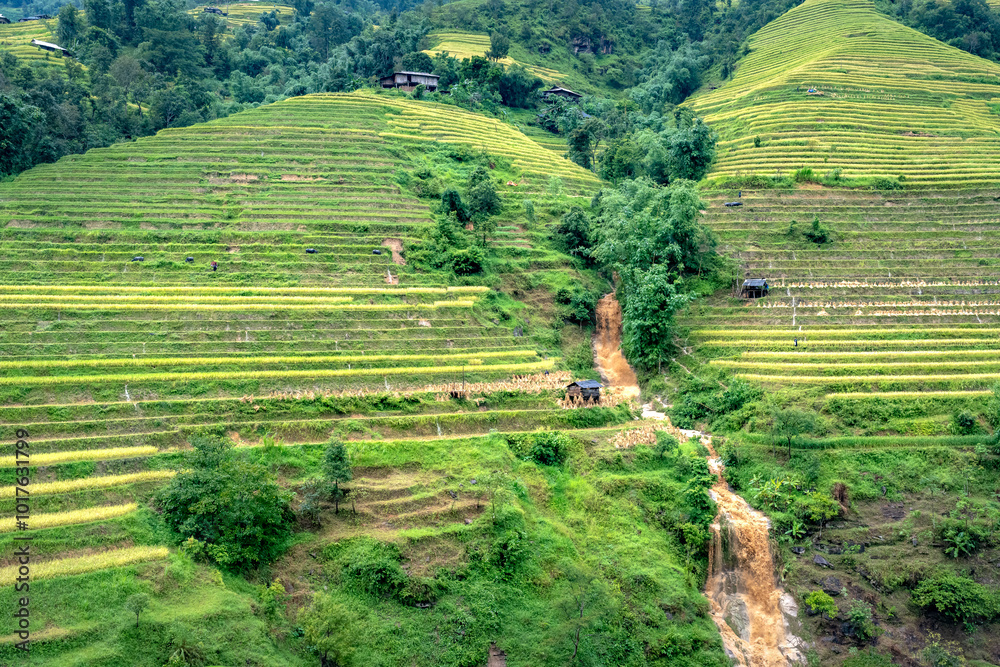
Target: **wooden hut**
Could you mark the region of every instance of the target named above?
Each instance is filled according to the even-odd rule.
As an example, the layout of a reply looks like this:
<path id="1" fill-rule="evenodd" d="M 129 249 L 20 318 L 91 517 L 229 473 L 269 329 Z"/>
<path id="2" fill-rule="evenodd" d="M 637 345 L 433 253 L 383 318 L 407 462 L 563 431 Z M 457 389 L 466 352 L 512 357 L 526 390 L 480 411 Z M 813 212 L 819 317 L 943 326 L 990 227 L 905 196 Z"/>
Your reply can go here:
<path id="1" fill-rule="evenodd" d="M 557 97 L 561 97 L 573 101 L 575 101 L 582 97 L 582 95 L 571 90 L 559 86 L 555 86 L 542 92 L 543 100 L 549 100 Z"/>
<path id="2" fill-rule="evenodd" d="M 9 24 L 11 23 L 10 19 L 5 16 L 1 14 L 0 15 L 0 24 Z"/>
<path id="3" fill-rule="evenodd" d="M 399 88 L 409 92 L 413 90 L 419 85 L 424 85 L 427 91 L 433 92 L 437 89 L 440 76 L 428 73 L 400 71 L 380 79 L 381 86 L 384 88 Z"/>
<path id="4" fill-rule="evenodd" d="M 63 55 L 72 57 L 72 52 L 65 48 L 55 44 L 35 39 L 32 39 L 30 43 L 32 45 L 48 51 L 59 53 Z"/>
<path id="5" fill-rule="evenodd" d="M 599 403 L 602 384 L 593 380 L 580 380 L 572 383 L 567 386 L 566 391 L 567 399 L 577 400 L 583 402 L 588 402 Z"/>
<path id="6" fill-rule="evenodd" d="M 766 297 L 769 291 L 769 286 L 766 279 L 748 279 L 743 282 L 740 294 L 741 298 L 752 299 Z"/>

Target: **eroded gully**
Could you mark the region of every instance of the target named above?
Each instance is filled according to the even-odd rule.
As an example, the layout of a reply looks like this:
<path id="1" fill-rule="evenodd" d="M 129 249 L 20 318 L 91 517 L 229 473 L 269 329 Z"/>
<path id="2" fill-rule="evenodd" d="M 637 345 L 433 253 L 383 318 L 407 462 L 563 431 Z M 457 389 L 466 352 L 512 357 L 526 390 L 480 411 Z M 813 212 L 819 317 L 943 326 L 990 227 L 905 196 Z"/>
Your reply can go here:
<path id="1" fill-rule="evenodd" d="M 679 429 L 669 426 L 669 430 L 689 439 L 698 438 L 709 451 L 708 466 L 718 479 L 710 492 L 719 510 L 712 528 L 713 535 L 709 553 L 708 577 L 704 593 L 709 600 L 712 618 L 719 629 L 727 653 L 740 667 L 783 667 L 804 663 L 803 643 L 792 631 L 796 625 L 797 607 L 793 598 L 778 585 L 769 539 L 768 519 L 730 489 L 724 477 L 722 463 L 713 446 L 711 436 L 698 431 Z M 617 387 L 627 395 L 638 398 L 640 393 L 636 377 L 620 350 L 622 317 L 619 305 L 612 293 L 602 298 L 597 304 L 597 330 L 593 342 L 596 365 L 607 386 Z M 663 413 L 654 411 L 649 404 L 643 406 L 643 418 L 670 422 Z"/>

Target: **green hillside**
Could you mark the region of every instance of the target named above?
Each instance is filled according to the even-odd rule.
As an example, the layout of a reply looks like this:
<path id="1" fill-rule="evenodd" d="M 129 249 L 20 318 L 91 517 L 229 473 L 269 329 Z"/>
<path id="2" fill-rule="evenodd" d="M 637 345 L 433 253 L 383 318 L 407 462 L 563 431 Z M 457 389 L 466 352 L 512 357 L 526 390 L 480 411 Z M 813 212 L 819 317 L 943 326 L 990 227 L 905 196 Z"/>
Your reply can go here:
<path id="1" fill-rule="evenodd" d="M 729 437 L 723 453 L 730 485 L 773 520 L 773 533 L 782 543 L 784 588 L 800 600 L 820 588 L 834 597 L 833 622 L 814 616 L 805 622 L 804 635 L 873 647 L 884 662 L 852 662 L 827 642 L 814 642 L 816 664 L 924 664 L 948 639 L 956 642 L 946 652 L 991 662 L 997 648 L 990 628 L 963 637 L 945 602 L 934 611 L 922 596 L 956 580 L 967 587 L 964 599 L 990 595 L 1000 583 L 985 564 L 997 554 L 998 544 L 983 531 L 956 550 L 952 544 L 963 528 L 978 532 L 987 513 L 997 511 L 995 450 L 984 444 L 997 427 L 997 332 L 1000 328 L 998 156 L 1000 120 L 993 109 L 1000 97 L 997 65 L 944 45 L 877 14 L 870 3 L 808 0 L 752 36 L 748 53 L 725 86 L 697 95 L 690 103 L 720 134 L 718 156 L 703 190 L 706 223 L 714 230 L 722 252 L 735 260 L 733 289 L 695 303 L 680 319 L 678 369 L 671 415 L 680 426 L 708 423 Z M 822 529 L 810 504 L 831 492 L 845 508 Z M 736 298 L 744 278 L 768 278 L 770 295 L 757 301 Z M 991 607 L 965 625 L 969 633 L 997 622 Z M 930 621 L 945 635 L 936 649 L 926 627 Z M 859 610 L 874 620 L 867 631 L 851 614 Z M 801 425 L 780 429 L 799 416 Z"/>
<path id="2" fill-rule="evenodd" d="M 477 56 L 483 56 L 490 48 L 490 37 L 486 34 L 480 34 L 456 32 L 432 32 L 426 36 L 431 46 L 423 52 L 432 56 L 438 53 L 445 53 L 460 60 Z M 529 71 L 545 81 L 554 82 L 558 81 L 561 75 L 558 71 L 543 67 L 519 63 Z M 506 65 L 512 65 L 518 62 L 508 56 L 498 61 Z"/>
<path id="3" fill-rule="evenodd" d="M 217 7 L 228 15 L 224 17 L 218 17 L 231 29 L 246 25 L 253 25 L 259 23 L 261 14 L 275 11 L 280 24 L 285 25 L 291 23 L 294 13 L 294 8 L 285 3 L 263 2 L 230 3 L 223 3 L 219 5 L 203 4 L 189 10 L 189 14 L 197 17 L 205 14 L 204 9 L 208 7 Z"/>
<path id="4" fill-rule="evenodd" d="M 994 109 L 1000 100 L 1000 66 L 945 45 L 876 13 L 872 3 L 862 1 L 808 0 L 759 31 L 749 41 L 750 51 L 728 83 L 691 101 L 692 106 L 720 133 L 717 161 L 709 179 L 726 180 L 754 177 L 785 177 L 802 168 L 811 168 L 817 177 L 838 170 L 842 178 L 901 177 L 914 186 L 989 186 L 1000 180 L 1000 117 Z"/>
<path id="5" fill-rule="evenodd" d="M 327 590 L 352 610 L 367 641 L 357 644 L 356 664 L 480 664 L 494 643 L 507 652 L 510 665 L 535 665 L 614 652 L 638 664 L 683 655 L 682 665 L 725 665 L 718 635 L 697 588 L 705 566 L 682 536 L 706 529 L 714 513 L 705 491 L 713 479 L 693 442 L 668 461 L 618 433 L 634 412 L 612 396 L 603 407 L 565 409 L 560 355 L 579 343 L 589 366 L 588 335 L 575 324 L 560 331 L 552 291 L 594 281 L 547 241 L 552 220 L 596 191 L 598 179 L 504 124 L 454 108 L 387 94 L 312 95 L 38 166 L 1 185 L 0 425 L 12 436 L 2 447 L 6 466 L 25 465 L 13 438 L 17 428 L 29 433 L 32 501 L 27 533 L 16 523 L 14 487 L 1 487 L 0 543 L 12 554 L 16 537 L 32 536 L 32 659 L 39 665 L 203 664 L 318 665 L 314 635 L 302 636 L 313 597 Z M 245 577 L 210 564 L 168 530 L 153 498 L 191 465 L 192 442 L 235 444 L 233 459 L 260 466 L 295 495 L 295 531 L 284 558 Z M 488 165 L 502 197 L 489 279 L 424 270 L 409 260 L 436 224 L 438 195 L 423 197 L 433 181 L 462 182 L 473 164 Z M 310 496 L 330 438 L 346 441 L 354 476 L 340 505 Z M 16 620 L 0 623 L 0 662 L 16 658 Z M 581 594 L 589 600 L 585 620 L 566 613 Z M 143 592 L 150 601 L 136 617 L 125 602 Z M 17 563 L 0 561 L 0 579 L 11 584 Z M 2 602 L 14 608 L 17 596 L 8 584 Z M 534 220 L 526 219 L 524 199 L 533 201 Z"/>
<path id="6" fill-rule="evenodd" d="M 56 68 L 62 72 L 67 61 L 62 56 L 31 45 L 31 41 L 35 39 L 55 43 L 59 43 L 53 32 L 58 22 L 54 20 L 41 20 L 0 25 L 0 50 L 11 53 L 24 63 L 45 68 Z"/>

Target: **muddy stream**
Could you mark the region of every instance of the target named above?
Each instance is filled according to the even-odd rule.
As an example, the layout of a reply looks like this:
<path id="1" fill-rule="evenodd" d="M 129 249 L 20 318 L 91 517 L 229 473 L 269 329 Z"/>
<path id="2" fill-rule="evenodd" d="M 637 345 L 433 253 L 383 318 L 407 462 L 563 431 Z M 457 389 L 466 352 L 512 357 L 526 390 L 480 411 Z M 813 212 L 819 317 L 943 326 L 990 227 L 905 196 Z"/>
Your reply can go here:
<path id="1" fill-rule="evenodd" d="M 704 592 L 710 603 L 712 617 L 720 631 L 727 654 L 741 667 L 783 667 L 805 663 L 802 641 L 792 633 L 798 612 L 795 600 L 778 585 L 769 540 L 769 524 L 767 518 L 730 489 L 723 475 L 723 465 L 712 445 L 711 436 L 698 431 L 676 429 L 687 438 L 699 438 L 709 451 L 708 465 L 718 479 L 710 492 L 720 510 L 712 527 L 713 536 L 709 554 L 709 575 Z M 597 328 L 593 343 L 596 366 L 607 386 L 619 387 L 638 400 L 640 392 L 635 374 L 620 350 L 622 316 L 620 307 L 613 293 L 602 298 L 597 305 Z M 667 420 L 664 414 L 644 405 L 643 418 Z"/>

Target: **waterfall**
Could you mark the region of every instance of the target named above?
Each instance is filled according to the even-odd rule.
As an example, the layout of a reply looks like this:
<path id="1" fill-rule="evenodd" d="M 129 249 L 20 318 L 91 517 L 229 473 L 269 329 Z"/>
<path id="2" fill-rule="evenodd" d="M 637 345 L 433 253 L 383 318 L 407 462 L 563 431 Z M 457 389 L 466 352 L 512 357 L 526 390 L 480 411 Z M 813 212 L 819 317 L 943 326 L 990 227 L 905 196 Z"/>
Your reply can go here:
<path id="1" fill-rule="evenodd" d="M 596 367 L 606 384 L 610 386 L 634 388 L 634 394 L 637 398 L 639 392 L 637 378 L 620 349 L 622 325 L 622 312 L 613 292 L 599 300 L 596 310 L 597 328 L 593 343 Z"/>
<path id="2" fill-rule="evenodd" d="M 774 564 L 769 541 L 769 527 L 767 518 L 730 490 L 722 474 L 722 464 L 708 442 L 710 453 L 709 466 L 718 479 L 711 492 L 719 508 L 717 522 L 712 526 L 713 534 L 705 593 L 710 602 L 712 616 L 721 633 L 727 652 L 743 667 L 783 667 L 805 661 L 799 649 L 803 642 L 789 632 L 787 617 L 795 618 L 797 611 L 795 600 L 778 586 L 774 572 Z"/>

